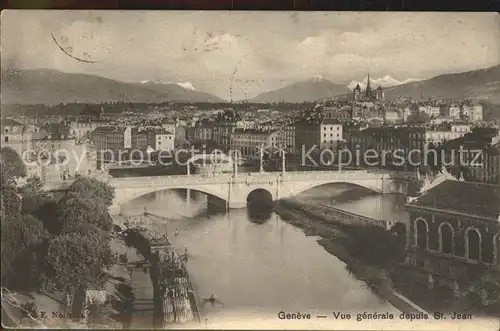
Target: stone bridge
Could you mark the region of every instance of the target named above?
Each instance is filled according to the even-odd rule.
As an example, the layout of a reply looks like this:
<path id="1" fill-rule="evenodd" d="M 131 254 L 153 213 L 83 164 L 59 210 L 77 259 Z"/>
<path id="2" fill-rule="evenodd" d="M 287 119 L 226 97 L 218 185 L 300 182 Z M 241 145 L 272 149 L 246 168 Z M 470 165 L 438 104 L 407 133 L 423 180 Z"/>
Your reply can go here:
<path id="1" fill-rule="evenodd" d="M 289 172 L 285 173 L 277 172 L 250 173 L 244 174 L 219 174 L 215 176 L 184 175 L 126 178 L 110 178 L 108 183 L 115 188 L 115 201 L 110 211 L 114 213 L 121 211 L 121 205 L 140 196 L 157 191 L 169 189 L 188 189 L 198 191 L 217 198 L 226 202 L 227 208 L 243 208 L 247 206 L 247 199 L 250 193 L 257 190 L 266 191 L 273 201 L 292 197 L 317 186 L 334 183 L 348 183 L 367 188 L 379 193 L 407 193 L 409 177 L 400 176 L 396 177 L 387 173 L 376 173 L 365 171 L 345 171 L 341 172 L 327 171 L 305 171 L 303 172 Z"/>
<path id="2" fill-rule="evenodd" d="M 136 198 L 152 192 L 170 189 L 185 189 L 198 191 L 226 202 L 227 208 L 246 208 L 248 195 L 257 190 L 267 192 L 269 197 L 274 201 L 295 196 L 314 187 L 334 183 L 347 183 L 363 187 L 382 194 L 389 193 L 398 193 L 407 194 L 409 181 L 413 176 L 407 173 L 397 174 L 385 171 L 350 170 L 352 171 L 306 171 L 284 172 L 240 173 L 239 174 L 225 173 L 210 176 L 192 175 L 184 175 L 114 178 L 109 176 L 107 180 L 108 184 L 115 188 L 115 200 L 110 209 L 110 213 L 119 213 L 122 205 Z M 48 185 L 46 190 L 57 191 L 63 191 L 71 182 Z"/>

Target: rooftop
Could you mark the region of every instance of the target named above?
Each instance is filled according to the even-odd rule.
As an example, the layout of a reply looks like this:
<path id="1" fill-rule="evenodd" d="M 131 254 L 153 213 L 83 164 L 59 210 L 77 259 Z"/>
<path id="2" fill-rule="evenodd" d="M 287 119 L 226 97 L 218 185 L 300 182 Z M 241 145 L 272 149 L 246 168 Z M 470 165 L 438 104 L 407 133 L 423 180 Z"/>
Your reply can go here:
<path id="1" fill-rule="evenodd" d="M 123 132 L 127 129 L 124 127 L 108 126 L 110 127 L 100 127 L 96 128 L 94 132 Z"/>
<path id="2" fill-rule="evenodd" d="M 268 135 L 278 130 L 268 130 L 250 129 L 235 129 L 234 132 L 234 134 L 249 134 L 264 135 Z"/>
<path id="3" fill-rule="evenodd" d="M 325 119 L 320 123 L 329 125 L 331 124 L 332 125 L 339 125 L 343 124 L 339 121 L 334 119 Z"/>
<path id="4" fill-rule="evenodd" d="M 463 213 L 471 215 L 475 215 L 488 218 L 498 219 L 500 212 L 500 186 L 496 185 L 449 180 L 447 180 L 442 183 L 430 189 L 424 194 L 412 202 L 407 205 L 412 206 L 416 206 L 426 208 L 432 208 Z"/>
<path id="5" fill-rule="evenodd" d="M 0 122 L 1 126 L 22 126 L 22 124 L 14 120 L 10 119 L 2 119 Z"/>

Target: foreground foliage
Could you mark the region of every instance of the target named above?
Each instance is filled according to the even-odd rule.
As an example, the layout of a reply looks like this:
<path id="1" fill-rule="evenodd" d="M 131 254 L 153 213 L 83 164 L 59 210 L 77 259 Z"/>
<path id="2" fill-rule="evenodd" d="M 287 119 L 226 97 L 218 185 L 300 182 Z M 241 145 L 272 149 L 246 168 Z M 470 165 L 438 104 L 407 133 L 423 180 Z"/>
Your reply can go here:
<path id="1" fill-rule="evenodd" d="M 1 179 L 0 212 L 2 227 L 1 273 L 2 285 L 26 291 L 36 290 L 61 291 L 73 294 L 78 290 L 87 289 L 101 289 L 108 277 L 107 270 L 115 260 L 109 244 L 109 233 L 112 227 L 112 221 L 107 212 L 107 207 L 111 204 L 114 197 L 114 190 L 106 184 L 92 178 L 81 178 L 75 181 L 62 199 L 58 202 L 51 199 L 43 190 L 43 183 L 39 178 L 31 177 L 23 187 L 18 187 L 17 179 L 26 175 L 26 169 L 22 160 L 16 152 L 9 148 L 2 148 L 0 152 L 0 171 Z"/>

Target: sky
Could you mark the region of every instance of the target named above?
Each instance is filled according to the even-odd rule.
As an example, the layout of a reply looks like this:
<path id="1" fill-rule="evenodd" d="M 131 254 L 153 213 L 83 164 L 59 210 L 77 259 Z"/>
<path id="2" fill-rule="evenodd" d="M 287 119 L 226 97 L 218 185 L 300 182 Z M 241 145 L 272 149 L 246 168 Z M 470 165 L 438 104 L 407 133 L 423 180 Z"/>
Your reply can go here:
<path id="1" fill-rule="evenodd" d="M 73 73 L 86 73 L 131 82 L 151 81 L 180 84 L 187 88 L 205 91 L 228 100 L 250 98 L 262 92 L 282 87 L 294 82 L 320 77 L 351 87 L 357 82 L 365 82 L 368 71 L 375 84 L 386 86 L 427 78 L 442 74 L 480 69 L 500 64 L 500 15 L 496 13 L 429 13 L 281 12 L 121 11 L 24 11 L 4 10 L 1 14 L 1 53 L 2 67 L 32 68 L 48 68 Z M 94 62 L 90 63 L 79 61 L 69 56 L 59 48 L 53 38 L 68 53 L 77 58 Z"/>

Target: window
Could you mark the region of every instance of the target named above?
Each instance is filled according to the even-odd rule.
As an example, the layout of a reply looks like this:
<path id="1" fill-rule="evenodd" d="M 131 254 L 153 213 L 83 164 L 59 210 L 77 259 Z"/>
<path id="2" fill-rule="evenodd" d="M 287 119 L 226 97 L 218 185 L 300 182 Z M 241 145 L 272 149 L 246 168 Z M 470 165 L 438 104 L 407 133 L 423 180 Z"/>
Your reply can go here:
<path id="1" fill-rule="evenodd" d="M 423 250 L 427 250 L 427 233 L 428 229 L 427 224 L 424 219 L 418 219 L 416 222 L 416 243 L 417 247 Z"/>
<path id="2" fill-rule="evenodd" d="M 440 248 L 441 252 L 449 254 L 453 254 L 453 232 L 452 228 L 449 224 L 445 223 L 441 224 L 441 225 L 439 229 L 440 237 Z"/>
<path id="3" fill-rule="evenodd" d="M 9 142 L 9 138 L 7 135 L 4 140 L 6 141 L 4 142 Z"/>
<path id="4" fill-rule="evenodd" d="M 474 260 L 480 260 L 481 256 L 481 240 L 479 232 L 475 229 L 469 229 L 466 234 L 466 245 L 467 258 Z"/>
<path id="5" fill-rule="evenodd" d="M 5 128 L 5 132 L 8 133 L 9 131 L 9 129 L 7 128 Z"/>

